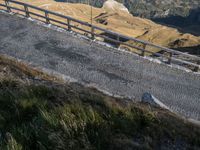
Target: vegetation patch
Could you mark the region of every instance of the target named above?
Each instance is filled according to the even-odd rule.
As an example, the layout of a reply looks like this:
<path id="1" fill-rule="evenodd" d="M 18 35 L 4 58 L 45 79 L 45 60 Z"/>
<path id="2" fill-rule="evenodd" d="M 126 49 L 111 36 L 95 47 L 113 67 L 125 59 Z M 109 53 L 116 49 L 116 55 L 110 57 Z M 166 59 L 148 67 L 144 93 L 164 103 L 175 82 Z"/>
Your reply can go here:
<path id="1" fill-rule="evenodd" d="M 95 89 L 84 87 L 78 84 L 60 84 L 51 80 L 43 79 L 46 82 L 38 82 L 31 79 L 24 75 L 25 79 L 18 79 L 16 72 L 9 71 L 12 69 L 20 71 L 22 68 L 9 64 L 5 72 L 0 79 L 0 149 L 5 150 L 65 150 L 72 149 L 76 150 L 81 149 L 113 150 L 146 149 L 198 149 L 200 146 L 200 128 L 185 121 L 179 118 L 173 114 L 165 110 L 148 106 L 140 103 L 133 103 L 129 101 L 121 99 L 117 99 L 103 94 Z M 1 68 L 5 68 L 5 63 L 0 63 Z M 6 62 L 4 57 L 0 62 Z"/>

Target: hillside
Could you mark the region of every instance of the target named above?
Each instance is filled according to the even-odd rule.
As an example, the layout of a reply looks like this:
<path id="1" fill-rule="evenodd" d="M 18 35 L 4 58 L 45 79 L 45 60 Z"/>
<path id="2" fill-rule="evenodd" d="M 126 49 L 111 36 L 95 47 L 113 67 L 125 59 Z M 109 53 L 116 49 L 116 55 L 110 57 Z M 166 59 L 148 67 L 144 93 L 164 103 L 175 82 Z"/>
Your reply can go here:
<path id="1" fill-rule="evenodd" d="M 194 9 L 197 9 L 200 4 L 200 1 L 198 0 L 175 0 L 177 1 L 171 0 L 164 1 L 162 0 L 150 0 L 152 1 L 146 0 L 115 0 L 117 1 L 124 4 L 133 15 L 139 16 L 147 18 L 160 18 L 172 16 L 180 16 L 184 17 L 188 16 L 190 11 Z M 61 2 L 80 3 L 88 4 L 88 0 L 56 0 L 54 1 Z M 107 0 L 93 0 L 93 1 L 89 3 L 96 7 L 102 7 L 104 3 Z"/>
<path id="2" fill-rule="evenodd" d="M 1 12 L 0 15 L 0 39 L 1 43 L 0 48 L 0 150 L 133 150 L 175 150 L 200 149 L 200 125 L 183 118 L 176 114 L 162 108 L 145 103 L 140 100 L 143 93 L 151 90 L 164 95 L 159 97 L 160 101 L 169 101 L 174 108 L 181 105 L 187 114 L 191 113 L 190 109 L 199 116 L 198 90 L 200 86 L 200 80 L 198 75 L 165 65 L 156 63 L 128 53 L 102 46 L 101 44 L 77 37 L 77 35 L 70 32 L 59 32 L 53 29 L 48 29 L 52 25 L 39 26 L 37 21 L 33 22 L 29 19 Z M 189 46 L 193 47 L 199 43 L 199 38 L 188 34 L 180 34 L 177 30 L 158 25 L 149 20 L 133 17 L 124 6 L 111 0 L 100 9 L 94 8 L 93 23 L 99 26 L 123 33 L 127 35 L 155 42 L 162 42 L 159 44 L 177 48 Z M 27 3 L 74 17 L 84 21 L 90 22 L 90 9 L 89 5 L 77 4 L 58 3 L 50 0 L 31 0 Z M 122 89 L 129 92 L 135 96 L 131 98 L 117 98 L 110 95 L 116 95 L 107 89 L 100 91 L 97 89 L 103 89 L 95 86 L 95 82 L 100 85 L 109 85 L 115 91 Z M 176 42 L 164 40 L 172 37 Z M 61 74 L 55 76 L 54 71 Z M 180 40 L 176 38 L 185 38 Z M 179 114 L 186 115 L 175 111 Z M 108 95 L 105 93 L 112 93 Z"/>
<path id="3" fill-rule="evenodd" d="M 150 0 L 152 1 L 146 0 L 117 0 L 117 1 L 122 3 L 128 8 L 129 12 L 135 16 L 139 16 L 144 18 L 148 18 L 153 20 L 159 23 L 179 28 L 182 32 L 191 33 L 200 36 L 200 29 L 199 31 L 200 23 L 200 1 L 198 0 L 175 0 L 177 1 L 171 0 L 164 0 L 166 1 L 160 0 Z M 107 0 L 94 0 L 90 3 L 94 6 L 98 7 L 102 7 L 104 3 Z M 54 0 L 57 1 L 76 3 L 83 3 L 88 4 L 88 0 Z"/>
<path id="4" fill-rule="evenodd" d="M 124 6 L 119 4 L 112 6 L 112 10 L 109 5 L 112 3 L 108 3 L 101 8 L 93 8 L 93 23 L 99 26 L 124 34 L 128 36 L 135 37 L 144 40 L 149 41 L 156 44 L 172 48 L 190 47 L 187 52 L 195 53 L 196 49 L 192 48 L 199 45 L 200 41 L 200 37 L 189 34 L 184 34 L 178 31 L 177 29 L 164 26 L 155 23 L 147 19 L 144 19 L 137 17 L 132 16 Z M 46 9 L 58 12 L 62 14 L 70 16 L 90 23 L 91 13 L 90 6 L 83 4 L 76 4 L 68 3 L 56 2 L 52 0 L 42 0 L 44 1 L 36 0 L 29 0 L 25 2 L 45 9 Z M 110 0 L 110 2 L 113 2 L 113 0 Z M 158 51 L 154 49 L 153 51 Z"/>
<path id="5" fill-rule="evenodd" d="M 175 115 L 165 110 L 159 108 L 151 107 L 145 104 L 139 103 L 134 103 L 128 100 L 110 97 L 100 92 L 93 88 L 89 88 L 75 83 L 66 83 L 61 79 L 46 74 L 39 70 L 30 67 L 23 63 L 4 56 L 0 56 L 0 144 L 0 149 L 13 150 L 38 149 L 61 150 L 72 149 L 105 150 L 107 149 L 112 150 L 145 149 L 163 149 L 167 150 L 178 149 L 198 149 L 200 146 L 199 135 L 200 137 L 200 128 L 179 118 Z"/>

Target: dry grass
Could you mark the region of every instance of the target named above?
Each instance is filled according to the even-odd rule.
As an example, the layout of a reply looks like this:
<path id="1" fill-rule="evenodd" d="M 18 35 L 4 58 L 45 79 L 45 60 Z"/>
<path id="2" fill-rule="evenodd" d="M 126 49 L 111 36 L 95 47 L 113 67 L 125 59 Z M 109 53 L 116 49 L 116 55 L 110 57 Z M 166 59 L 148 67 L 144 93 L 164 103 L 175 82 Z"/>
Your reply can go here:
<path id="1" fill-rule="evenodd" d="M 0 79 L 4 77 L 10 78 L 21 79 L 27 79 L 25 78 L 32 79 L 44 80 L 48 81 L 63 82 L 63 80 L 59 78 L 52 76 L 49 75 L 45 73 L 40 70 L 32 68 L 31 68 L 26 64 L 22 62 L 20 62 L 12 58 L 8 58 L 7 56 L 1 55 L 0 56 Z"/>
<path id="2" fill-rule="evenodd" d="M 143 19 L 138 17 L 134 17 L 127 13 L 108 11 L 103 8 L 93 8 L 93 22 L 95 25 L 115 31 L 131 37 L 135 37 L 144 40 L 149 41 L 156 44 L 172 48 L 183 47 L 191 47 L 199 45 L 200 41 L 200 37 L 197 37 L 190 34 L 182 34 L 176 29 L 160 25 L 157 24 L 147 19 Z M 90 6 L 83 4 L 72 4 L 68 3 L 56 2 L 52 0 L 28 0 L 26 1 L 22 0 L 18 0 L 24 2 L 46 9 L 60 13 L 90 23 Z M 79 26 L 88 30 L 88 27 L 81 26 L 80 24 L 73 23 L 74 25 Z M 175 43 L 178 39 L 184 41 L 180 44 Z M 52 15 L 53 17 L 65 22 L 67 21 Z M 150 49 L 150 51 L 156 52 L 161 50 L 157 49 Z M 103 21 L 103 24 L 99 23 Z M 31 10 L 35 12 L 32 8 Z M 106 21 L 106 26 L 105 24 Z"/>

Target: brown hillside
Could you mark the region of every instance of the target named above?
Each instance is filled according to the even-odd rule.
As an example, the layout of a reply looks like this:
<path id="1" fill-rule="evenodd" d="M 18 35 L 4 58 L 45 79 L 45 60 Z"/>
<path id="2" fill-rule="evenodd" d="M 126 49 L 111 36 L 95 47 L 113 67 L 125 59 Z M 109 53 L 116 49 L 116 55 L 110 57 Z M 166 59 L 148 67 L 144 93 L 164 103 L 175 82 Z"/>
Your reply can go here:
<path id="1" fill-rule="evenodd" d="M 106 5 L 102 8 L 93 8 L 93 23 L 96 25 L 124 34 L 128 36 L 135 37 L 144 40 L 149 41 L 153 43 L 171 48 L 190 47 L 194 47 L 200 44 L 200 37 L 194 36 L 190 34 L 186 34 L 180 33 L 177 29 L 164 26 L 155 23 L 147 19 L 139 18 L 140 17 L 135 17 L 130 14 L 125 10 L 121 10 L 121 8 L 117 9 L 116 7 L 123 7 L 120 5 L 115 5 L 111 6 L 113 0 L 108 0 L 112 2 Z M 89 5 L 81 4 L 74 4 L 68 3 L 56 2 L 52 0 L 29 0 L 23 1 L 25 0 L 18 0 L 27 3 L 46 9 L 50 10 L 82 20 L 90 23 L 90 17 L 91 10 Z"/>

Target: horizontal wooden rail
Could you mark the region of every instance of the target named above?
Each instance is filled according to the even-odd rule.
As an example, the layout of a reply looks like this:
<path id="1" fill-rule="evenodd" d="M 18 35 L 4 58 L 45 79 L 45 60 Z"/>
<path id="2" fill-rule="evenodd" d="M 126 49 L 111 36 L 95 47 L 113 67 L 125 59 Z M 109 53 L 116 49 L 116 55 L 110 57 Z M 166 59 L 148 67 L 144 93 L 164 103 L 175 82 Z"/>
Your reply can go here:
<path id="1" fill-rule="evenodd" d="M 30 12 L 28 13 L 38 17 L 46 19 L 46 17 L 36 13 L 28 11 Z"/>
<path id="2" fill-rule="evenodd" d="M 18 8 L 10 6 L 8 7 L 11 9 L 12 9 L 24 12 L 26 11 L 23 9 Z"/>
<path id="3" fill-rule="evenodd" d="M 109 34 L 118 36 L 122 38 L 130 40 L 144 44 L 149 45 L 147 46 L 151 46 L 157 48 L 158 48 L 167 52 L 172 52 L 174 54 L 181 55 L 193 58 L 194 59 L 200 60 L 200 57 L 184 53 L 171 49 L 164 47 L 156 45 L 147 41 L 145 41 L 131 37 L 126 36 L 119 33 L 113 32 L 114 31 L 109 31 L 100 27 L 93 26 L 95 27 L 93 28 L 106 32 L 104 33 L 109 33 Z"/>
<path id="4" fill-rule="evenodd" d="M 13 8 L 13 10 L 17 10 L 23 12 L 24 12 L 26 17 L 30 17 L 30 15 L 32 15 L 45 19 L 47 24 L 54 22 L 61 25 L 65 26 L 69 30 L 75 29 L 81 31 L 90 35 L 92 39 L 95 39 L 95 37 L 99 37 L 103 39 L 117 44 L 121 44 L 126 46 L 130 48 L 136 49 L 142 53 L 138 54 L 145 57 L 145 53 L 148 53 L 158 57 L 164 57 L 169 60 L 168 63 L 170 63 L 173 61 L 179 62 L 183 64 L 192 66 L 196 67 L 195 70 L 199 70 L 200 66 L 192 61 L 200 62 L 200 57 L 192 55 L 164 47 L 145 41 L 131 37 L 123 35 L 119 33 L 102 28 L 80 20 L 67 16 L 54 12 L 47 10 L 28 4 L 14 0 L 4 0 L 6 4 L 0 4 L 0 6 L 5 7 L 8 11 L 9 13 Z M 145 46 L 145 48 L 143 48 L 130 44 L 120 41 L 120 39 L 125 39 L 128 41 L 132 41 L 138 43 L 139 43 Z M 159 50 L 169 54 L 169 56 L 162 55 L 161 53 L 156 53 L 149 51 L 151 50 L 146 49 L 146 47 L 150 47 L 152 49 L 159 49 Z M 74 24 L 74 23 L 86 26 L 90 29 L 89 31 Z M 10 2 L 18 5 L 23 6 L 23 8 L 19 8 L 12 6 L 10 6 Z M 65 22 L 48 16 L 52 15 L 63 19 L 67 21 Z M 30 9 L 28 8 L 34 9 L 38 11 L 37 13 L 30 11 Z M 104 35 L 94 33 L 96 32 L 94 31 L 99 31 L 100 33 L 104 33 Z M 191 59 L 191 62 L 185 60 L 184 57 L 188 58 Z M 173 56 L 177 56 L 175 55 L 182 56 L 183 58 L 177 58 Z M 39 12 L 42 12 L 44 14 L 39 14 Z M 111 38 L 114 37 L 116 38 Z"/>
<path id="5" fill-rule="evenodd" d="M 0 6 L 5 7 L 7 6 L 5 5 L 0 3 Z"/>

